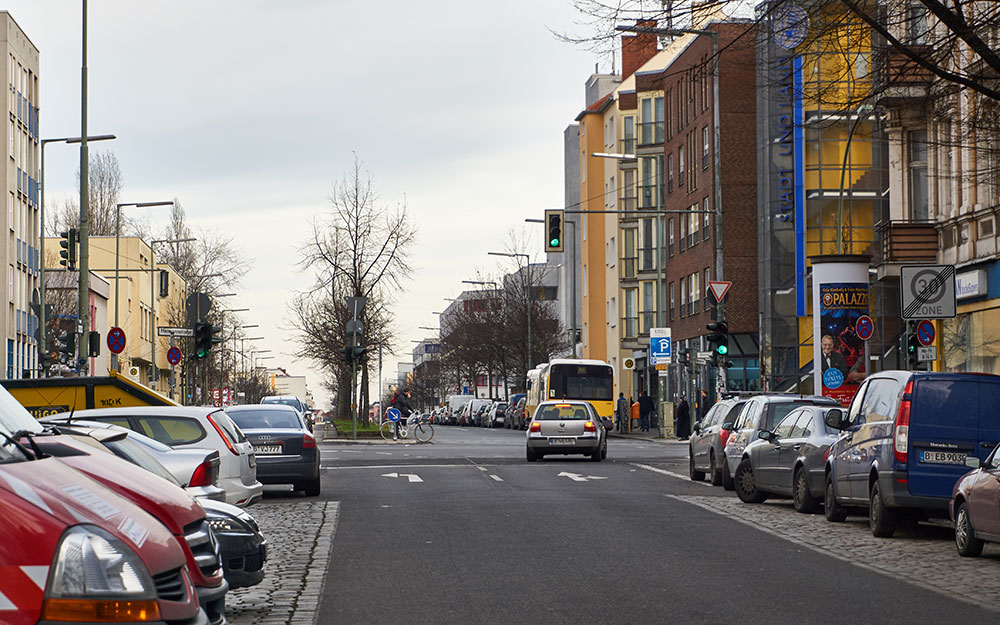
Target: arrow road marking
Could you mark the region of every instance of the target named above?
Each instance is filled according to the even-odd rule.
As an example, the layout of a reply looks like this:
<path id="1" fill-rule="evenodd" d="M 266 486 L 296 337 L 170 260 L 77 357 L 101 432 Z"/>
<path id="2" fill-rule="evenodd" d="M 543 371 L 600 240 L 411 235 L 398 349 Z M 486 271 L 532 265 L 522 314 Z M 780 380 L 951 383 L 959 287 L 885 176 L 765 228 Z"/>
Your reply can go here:
<path id="1" fill-rule="evenodd" d="M 562 472 L 557 475 L 560 477 L 567 477 L 574 481 L 586 482 L 587 481 L 608 479 L 607 477 L 595 476 L 584 476 L 580 474 L 571 473 L 567 472 Z"/>
<path id="2" fill-rule="evenodd" d="M 423 481 L 419 476 L 415 474 L 397 473 L 392 473 L 382 474 L 383 477 L 397 478 L 398 477 L 406 477 L 410 483 L 423 482 Z"/>

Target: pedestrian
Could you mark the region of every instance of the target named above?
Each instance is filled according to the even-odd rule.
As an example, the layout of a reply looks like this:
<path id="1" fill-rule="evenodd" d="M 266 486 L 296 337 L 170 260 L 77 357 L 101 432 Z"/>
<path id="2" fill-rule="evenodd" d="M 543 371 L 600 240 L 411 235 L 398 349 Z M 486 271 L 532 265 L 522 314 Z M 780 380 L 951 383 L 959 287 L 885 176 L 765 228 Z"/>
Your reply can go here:
<path id="1" fill-rule="evenodd" d="M 616 419 L 619 432 L 625 432 L 625 423 L 629 420 L 630 406 L 623 393 L 620 392 L 616 407 Z"/>
<path id="2" fill-rule="evenodd" d="M 709 403 L 709 398 L 707 390 L 703 389 L 701 392 L 701 396 L 698 414 L 698 420 L 703 421 L 710 408 Z"/>
<path id="3" fill-rule="evenodd" d="M 640 392 L 639 400 L 640 422 L 640 431 L 650 431 L 650 420 L 651 414 L 654 410 L 654 405 L 652 400 L 648 395 L 645 390 Z"/>
<path id="4" fill-rule="evenodd" d="M 684 397 L 682 396 L 677 408 L 675 423 L 676 423 L 676 434 L 680 440 L 687 440 L 689 436 L 690 408 Z"/>

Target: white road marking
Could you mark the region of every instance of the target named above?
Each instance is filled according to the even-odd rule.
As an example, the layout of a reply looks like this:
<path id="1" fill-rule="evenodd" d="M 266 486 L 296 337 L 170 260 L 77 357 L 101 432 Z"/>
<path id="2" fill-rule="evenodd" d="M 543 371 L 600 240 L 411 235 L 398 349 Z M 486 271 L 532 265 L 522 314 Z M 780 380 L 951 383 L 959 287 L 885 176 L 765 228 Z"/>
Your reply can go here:
<path id="1" fill-rule="evenodd" d="M 498 476 L 493 474 L 492 473 L 489 477 L 498 482 L 503 482 L 504 480 Z"/>
<path id="2" fill-rule="evenodd" d="M 574 481 L 580 481 L 584 482 L 588 481 L 608 479 L 607 477 L 595 476 L 584 476 L 580 474 L 571 473 L 567 472 L 562 472 L 557 475 L 560 477 L 567 477 Z"/>
<path id="3" fill-rule="evenodd" d="M 654 472 L 666 475 L 689 482 L 695 483 L 704 486 L 711 486 L 711 482 L 701 481 L 693 482 L 688 476 L 643 464 L 633 463 L 634 466 Z"/>
<path id="4" fill-rule="evenodd" d="M 481 471 L 485 472 L 489 470 L 485 467 L 481 466 L 477 466 L 477 468 Z"/>
<path id="5" fill-rule="evenodd" d="M 395 478 L 402 477 L 406 477 L 410 483 L 424 482 L 421 478 L 415 474 L 399 473 L 392 473 L 382 474 L 383 477 Z"/>

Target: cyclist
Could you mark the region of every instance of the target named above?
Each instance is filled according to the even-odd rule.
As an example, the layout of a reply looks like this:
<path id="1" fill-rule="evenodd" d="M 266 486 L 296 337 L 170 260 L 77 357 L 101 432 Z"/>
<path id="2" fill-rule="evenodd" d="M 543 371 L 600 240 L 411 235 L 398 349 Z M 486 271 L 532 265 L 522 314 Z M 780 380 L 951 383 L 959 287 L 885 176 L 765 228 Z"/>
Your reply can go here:
<path id="1" fill-rule="evenodd" d="M 393 440 L 398 440 L 400 424 L 404 424 L 411 414 L 413 410 L 412 406 L 409 402 L 411 392 L 408 388 L 396 394 L 391 403 L 391 407 L 396 408 L 401 414 L 401 419 L 395 423 Z"/>

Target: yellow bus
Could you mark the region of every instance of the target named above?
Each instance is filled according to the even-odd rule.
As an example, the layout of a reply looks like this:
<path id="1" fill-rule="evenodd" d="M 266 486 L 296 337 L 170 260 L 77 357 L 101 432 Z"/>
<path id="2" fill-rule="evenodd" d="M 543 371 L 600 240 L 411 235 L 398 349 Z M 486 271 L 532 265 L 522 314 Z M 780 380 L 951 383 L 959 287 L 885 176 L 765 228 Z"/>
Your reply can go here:
<path id="1" fill-rule="evenodd" d="M 598 360 L 568 359 L 553 359 L 552 361 L 538 366 L 528 373 L 526 408 L 529 415 L 533 415 L 535 409 L 542 400 L 587 400 L 595 409 L 600 417 L 613 418 L 615 381 L 613 368 L 606 362 Z"/>

